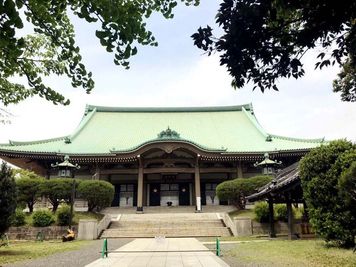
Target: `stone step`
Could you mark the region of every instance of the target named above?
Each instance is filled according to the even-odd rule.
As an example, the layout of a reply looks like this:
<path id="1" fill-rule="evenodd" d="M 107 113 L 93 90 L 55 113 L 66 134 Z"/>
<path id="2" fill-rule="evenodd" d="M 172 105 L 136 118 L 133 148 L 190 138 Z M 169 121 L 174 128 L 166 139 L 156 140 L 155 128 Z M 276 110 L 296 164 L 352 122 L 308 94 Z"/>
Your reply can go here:
<path id="1" fill-rule="evenodd" d="M 231 232 L 229 228 L 224 225 L 221 219 L 219 219 L 215 213 L 194 213 L 166 214 L 122 214 L 118 221 L 112 221 L 110 228 L 105 230 L 100 238 L 140 237 L 153 237 L 157 236 L 176 237 L 204 237 L 227 236 L 231 236 Z"/>
<path id="2" fill-rule="evenodd" d="M 145 231 L 131 230 L 130 231 L 124 230 L 112 229 L 105 230 L 101 237 L 102 238 L 112 238 L 135 237 L 153 237 L 157 236 L 174 237 L 185 237 L 189 236 L 200 237 L 205 237 L 226 236 L 230 236 L 231 234 L 229 229 L 225 227 L 210 229 L 196 229 L 193 231 L 190 229 L 155 229 L 157 230 L 150 229 Z"/>
<path id="3" fill-rule="evenodd" d="M 147 221 L 141 222 L 124 222 L 118 221 L 120 222 L 112 222 L 110 226 L 110 228 L 132 228 L 153 227 L 184 227 L 196 227 L 197 225 L 200 227 L 217 227 L 222 226 L 222 225 L 221 221 L 201 222 L 197 223 L 193 222 L 160 222 L 162 221 L 156 222 L 145 222 Z"/>

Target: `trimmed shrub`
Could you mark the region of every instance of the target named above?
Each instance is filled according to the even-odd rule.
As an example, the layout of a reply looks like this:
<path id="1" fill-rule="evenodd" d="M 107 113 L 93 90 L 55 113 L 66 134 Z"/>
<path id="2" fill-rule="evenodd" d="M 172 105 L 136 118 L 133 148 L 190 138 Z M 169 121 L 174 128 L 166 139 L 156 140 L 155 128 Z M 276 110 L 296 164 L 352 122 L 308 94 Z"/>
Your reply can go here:
<path id="1" fill-rule="evenodd" d="M 18 202 L 21 202 L 26 204 L 28 208 L 30 213 L 32 213 L 34 205 L 37 201 L 41 194 L 40 188 L 42 183 L 44 182 L 44 179 L 38 176 L 37 177 L 29 176 L 25 176 L 25 174 L 22 174 L 19 179 L 16 180 L 16 184 L 18 189 Z"/>
<path id="2" fill-rule="evenodd" d="M 54 217 L 50 211 L 48 210 L 35 210 L 37 211 L 33 212 L 32 217 L 33 226 L 38 227 L 43 227 L 50 226 L 55 221 Z"/>
<path id="3" fill-rule="evenodd" d="M 257 176 L 249 178 L 239 178 L 221 183 L 217 186 L 216 191 L 218 197 L 221 200 L 229 201 L 232 204 L 237 206 L 238 208 L 243 209 L 245 208 L 246 196 L 250 195 L 254 193 L 261 187 L 268 183 L 273 179 L 269 176 L 265 176 Z"/>
<path id="4" fill-rule="evenodd" d="M 53 213 L 55 213 L 59 205 L 61 200 L 63 200 L 67 203 L 69 203 L 71 198 L 71 192 L 73 184 L 73 179 L 67 178 L 54 178 L 52 179 L 46 180 L 42 183 L 40 188 L 41 192 L 41 194 L 47 198 L 52 205 L 52 209 Z"/>
<path id="5" fill-rule="evenodd" d="M 114 197 L 114 186 L 110 183 L 105 181 L 85 180 L 86 181 L 81 181 L 78 187 L 78 191 L 82 197 L 88 201 L 88 211 L 92 211 L 95 209 L 100 210 L 111 205 Z"/>
<path id="6" fill-rule="evenodd" d="M 70 206 L 66 205 L 64 205 L 60 207 L 57 212 L 57 224 L 61 226 L 69 225 L 71 213 L 70 212 Z M 72 221 L 73 221 L 75 214 L 73 211 L 73 216 Z"/>
<path id="7" fill-rule="evenodd" d="M 22 209 L 16 209 L 15 213 L 11 216 L 11 225 L 17 227 L 22 226 L 26 224 L 26 216 Z"/>
<path id="8" fill-rule="evenodd" d="M 255 218 L 258 222 L 263 223 L 269 222 L 269 207 L 267 202 L 257 202 L 256 204 L 255 202 L 254 208 Z"/>

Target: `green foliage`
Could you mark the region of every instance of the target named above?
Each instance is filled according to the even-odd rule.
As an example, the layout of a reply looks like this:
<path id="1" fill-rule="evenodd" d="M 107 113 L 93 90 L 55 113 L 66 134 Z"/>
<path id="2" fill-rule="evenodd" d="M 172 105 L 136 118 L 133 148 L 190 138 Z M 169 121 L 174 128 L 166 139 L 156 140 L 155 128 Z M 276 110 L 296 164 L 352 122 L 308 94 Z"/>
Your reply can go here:
<path id="1" fill-rule="evenodd" d="M 15 213 L 12 215 L 11 220 L 11 225 L 14 226 L 19 227 L 17 226 L 22 226 L 26 224 L 26 216 L 22 209 L 16 209 Z"/>
<path id="2" fill-rule="evenodd" d="M 40 188 L 41 194 L 45 196 L 53 206 L 52 211 L 56 212 L 61 200 L 63 200 L 68 203 L 69 203 L 71 198 L 71 192 L 73 184 L 73 179 L 63 178 L 52 178 L 54 179 L 44 180 Z"/>
<path id="3" fill-rule="evenodd" d="M 52 214 L 49 210 L 35 210 L 37 211 L 33 212 L 32 217 L 33 226 L 38 227 L 44 227 L 49 226 L 53 223 L 55 222 L 54 216 Z"/>
<path id="4" fill-rule="evenodd" d="M 340 192 L 342 196 L 350 207 L 355 206 L 356 206 L 356 161 L 352 163 L 350 167 L 343 172 L 338 182 L 338 186 L 340 190 Z"/>
<path id="5" fill-rule="evenodd" d="M 66 205 L 64 205 L 60 207 L 57 212 L 57 224 L 61 226 L 69 225 L 70 221 L 71 214 L 70 210 L 70 206 Z M 74 213 L 73 211 L 73 215 L 72 222 L 74 217 Z"/>
<path id="6" fill-rule="evenodd" d="M 230 181 L 226 181 L 218 185 L 216 189 L 216 193 L 220 200 L 227 200 L 241 209 L 245 209 L 245 201 L 246 203 L 245 197 L 252 194 L 256 192 L 257 189 L 269 183 L 273 179 L 269 176 L 265 176 L 261 175 L 262 176 L 257 176 L 249 178 L 238 178 Z"/>
<path id="7" fill-rule="evenodd" d="M 27 204 L 29 211 L 31 214 L 33 211 L 34 204 L 36 203 L 38 199 L 41 195 L 41 185 L 44 181 L 44 179 L 32 172 L 22 170 L 22 174 L 20 174 L 20 178 L 16 179 L 16 183 L 18 190 L 18 202 L 22 202 Z"/>
<path id="8" fill-rule="evenodd" d="M 92 211 L 95 209 L 99 210 L 106 207 L 110 206 L 113 200 L 114 196 L 114 187 L 111 183 L 104 181 L 87 180 L 85 181 L 81 181 L 78 187 L 78 191 L 84 199 L 88 200 L 88 211 Z"/>
<path id="9" fill-rule="evenodd" d="M 261 223 L 265 223 L 269 222 L 269 207 L 267 202 L 256 202 L 254 206 L 255 219 L 259 222 Z"/>
<path id="10" fill-rule="evenodd" d="M 313 149 L 301 160 L 300 169 L 300 175 L 302 182 L 303 192 L 309 212 L 310 221 L 318 234 L 327 241 L 334 241 L 344 246 L 353 246 L 355 243 L 356 227 L 356 206 L 351 202 L 345 201 L 345 191 L 342 185 L 344 181 L 340 178 L 347 174 L 351 168 L 351 166 L 356 160 L 356 145 L 344 140 L 338 140 L 326 145 Z"/>
<path id="11" fill-rule="evenodd" d="M 288 222 L 288 215 L 287 208 L 286 204 L 278 204 L 274 205 L 274 210 L 275 214 L 274 215 L 276 220 L 282 221 L 284 222 Z"/>
<path id="12" fill-rule="evenodd" d="M 96 30 L 95 34 L 106 51 L 114 54 L 114 63 L 129 68 L 129 58 L 137 53 L 137 44 L 157 46 L 157 42 L 151 32 L 147 30 L 145 20 L 150 17 L 153 12 L 161 13 L 165 18 L 173 18 L 173 8 L 177 5 L 177 1 L 171 0 L 143 1 L 139 0 L 121 1 L 104 0 L 98 1 L 91 0 L 85 1 L 42 1 L 38 0 L 26 1 L 0 1 L 0 27 L 1 31 L 0 40 L 0 101 L 5 105 L 16 103 L 36 94 L 56 104 L 69 104 L 69 100 L 45 84 L 43 78 L 51 74 L 68 76 L 73 87 L 83 87 L 88 94 L 95 87 L 91 72 L 88 72 L 83 62 L 79 47 L 76 45 L 74 28 L 69 18 L 69 13 L 89 23 L 95 22 L 100 28 Z M 28 87 L 14 82 L 10 78 L 17 75 L 22 76 L 27 80 Z M 24 36 L 20 30 L 24 27 L 24 23 L 30 24 L 28 28 L 33 28 L 34 34 Z M 198 4 L 200 0 L 180 0 L 187 5 Z"/>
<path id="13" fill-rule="evenodd" d="M 0 235 L 6 232 L 6 231 L 10 225 L 11 221 L 11 217 L 15 211 L 16 207 L 16 201 L 17 195 L 16 186 L 11 168 L 7 166 L 7 164 L 3 162 L 0 167 Z"/>
<path id="14" fill-rule="evenodd" d="M 252 81 L 255 85 L 253 89 L 258 88 L 263 92 L 267 89 L 278 90 L 276 83 L 281 77 L 298 79 L 303 76 L 305 72 L 301 60 L 305 53 L 310 49 L 318 47 L 320 52 L 316 59 L 315 68 L 321 68 L 336 64 L 343 67 L 338 80 L 334 84 L 335 91 L 342 91 L 342 101 L 356 101 L 355 75 L 356 67 L 356 2 L 352 0 L 337 1 L 321 0 L 317 1 L 307 0 L 292 1 L 286 0 L 223 0 L 216 16 L 216 21 L 223 31 L 222 36 L 218 37 L 214 36 L 211 27 L 200 28 L 192 37 L 196 46 L 211 54 L 215 51 L 220 52 L 220 64 L 226 66 L 233 79 L 231 84 L 235 88 L 243 88 L 247 83 Z"/>

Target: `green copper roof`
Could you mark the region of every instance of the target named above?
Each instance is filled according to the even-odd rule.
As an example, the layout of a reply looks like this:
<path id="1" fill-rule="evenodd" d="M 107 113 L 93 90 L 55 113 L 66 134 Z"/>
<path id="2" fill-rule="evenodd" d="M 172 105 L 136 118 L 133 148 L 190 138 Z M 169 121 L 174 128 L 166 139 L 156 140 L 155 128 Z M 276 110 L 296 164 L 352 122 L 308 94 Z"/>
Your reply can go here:
<path id="1" fill-rule="evenodd" d="M 203 150 L 225 153 L 261 152 L 272 151 L 308 149 L 318 146 L 322 143 L 324 139 L 303 139 L 284 137 L 266 133 L 257 121 L 251 104 L 236 106 L 213 107 L 155 108 L 139 108 L 87 106 L 83 117 L 79 125 L 72 135 L 52 139 L 29 142 L 18 142 L 10 141 L 10 144 L 0 145 L 0 151 L 40 152 L 68 154 L 106 154 L 114 152 L 132 151 L 149 143 L 167 141 L 180 141 L 190 143 Z"/>

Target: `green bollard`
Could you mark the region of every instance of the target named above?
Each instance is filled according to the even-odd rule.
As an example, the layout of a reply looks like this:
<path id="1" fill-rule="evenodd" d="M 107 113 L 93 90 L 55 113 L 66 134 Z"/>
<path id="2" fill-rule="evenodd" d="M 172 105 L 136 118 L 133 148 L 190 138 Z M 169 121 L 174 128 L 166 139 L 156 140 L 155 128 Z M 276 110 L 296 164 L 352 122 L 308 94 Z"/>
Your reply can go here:
<path id="1" fill-rule="evenodd" d="M 104 241 L 102 251 L 101 257 L 104 258 L 104 257 L 108 257 L 108 248 L 107 239 L 104 239 Z"/>
<path id="2" fill-rule="evenodd" d="M 218 237 L 216 239 L 216 255 L 220 257 L 220 253 L 221 255 L 220 250 L 220 241 Z"/>

